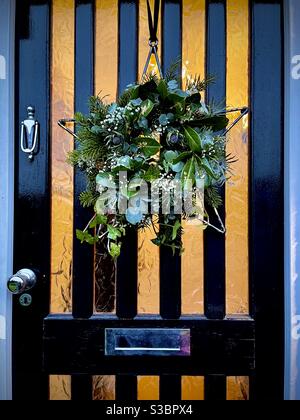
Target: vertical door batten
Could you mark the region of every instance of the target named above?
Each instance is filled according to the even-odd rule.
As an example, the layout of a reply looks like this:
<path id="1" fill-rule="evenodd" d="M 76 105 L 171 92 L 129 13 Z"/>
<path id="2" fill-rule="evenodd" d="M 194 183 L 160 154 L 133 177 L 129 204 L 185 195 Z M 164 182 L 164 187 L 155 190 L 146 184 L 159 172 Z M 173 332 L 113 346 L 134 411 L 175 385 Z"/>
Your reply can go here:
<path id="1" fill-rule="evenodd" d="M 31 307 L 25 308 L 19 304 L 19 296 L 15 296 L 13 300 L 12 372 L 13 388 L 12 392 L 14 401 L 24 401 L 29 404 L 36 400 L 46 400 L 48 396 L 48 377 L 43 373 L 42 364 L 43 353 L 42 328 L 42 320 L 49 312 L 50 244 L 49 203 L 50 196 L 49 175 L 49 120 L 50 116 L 49 103 L 49 94 L 50 90 L 49 75 L 50 50 L 49 46 L 50 32 L 50 9 L 48 1 L 41 1 L 37 5 L 28 0 L 16 3 L 16 66 L 15 79 L 16 83 L 15 112 L 15 192 L 14 235 L 14 268 L 15 272 L 22 268 L 29 267 L 36 269 L 40 272 L 39 283 L 30 291 L 33 301 Z M 20 126 L 22 121 L 27 118 L 27 109 L 29 105 L 34 106 L 39 124 L 40 136 L 39 152 L 31 163 L 27 156 L 20 149 Z"/>
<path id="2" fill-rule="evenodd" d="M 226 399 L 226 393 L 227 389 L 226 376 L 224 375 L 207 375 L 205 378 L 205 400 L 208 401 L 225 401 Z"/>
<path id="3" fill-rule="evenodd" d="M 226 241 L 226 314 L 249 314 L 249 234 L 248 230 L 249 220 L 248 202 L 249 164 L 249 140 L 248 135 L 249 121 L 248 114 L 228 135 L 227 153 L 237 160 L 232 166 L 233 174 L 226 185 L 226 226 L 227 230 Z M 227 107 L 249 107 L 249 0 L 227 0 Z M 232 121 L 239 115 L 231 113 L 230 120 Z"/>
<path id="4" fill-rule="evenodd" d="M 226 0 L 207 0 L 207 75 L 213 75 L 216 79 L 215 83 L 210 85 L 207 91 L 207 100 L 224 107 L 226 95 Z M 205 313 L 208 318 L 221 319 L 225 317 L 225 240 L 224 236 L 210 228 L 205 231 L 204 236 L 204 275 Z M 217 217 L 213 217 L 213 211 L 211 208 L 211 223 L 218 225 Z M 225 219 L 224 205 L 219 211 L 221 218 Z M 224 187 L 221 191 L 224 202 L 225 200 Z"/>
<path id="5" fill-rule="evenodd" d="M 160 400 L 163 401 L 179 401 L 181 400 L 182 390 L 182 380 L 180 375 L 161 375 L 160 380 Z"/>
<path id="6" fill-rule="evenodd" d="M 183 240 L 183 247 L 185 251 L 182 256 L 182 314 L 204 314 L 203 257 L 203 231 L 199 223 L 195 224 L 192 222 L 183 221 L 183 227 L 184 231 Z M 183 0 L 183 4 L 182 17 L 183 21 L 182 26 L 182 72 L 183 86 L 197 75 L 205 79 L 205 57 L 206 47 L 205 43 L 206 35 L 206 0 Z"/>
<path id="7" fill-rule="evenodd" d="M 85 188 L 86 182 L 86 178 L 82 171 L 75 170 L 74 179 L 74 223 L 73 246 L 73 303 L 72 308 L 73 316 L 79 318 L 89 318 L 93 313 L 93 282 L 94 278 L 93 273 L 93 248 L 87 244 L 83 245 L 77 240 L 75 233 L 77 228 L 82 224 L 86 225 L 91 216 L 81 205 L 79 199 L 79 195 Z M 87 98 L 93 94 L 94 90 L 94 1 L 76 0 L 76 13 L 75 54 L 75 112 L 88 113 L 88 102 Z"/>
<path id="8" fill-rule="evenodd" d="M 155 315 L 159 314 L 159 281 L 159 248 L 151 242 L 155 235 L 152 228 L 138 232 L 138 314 L 151 314 Z M 147 1 L 139 0 L 139 43 L 138 47 L 139 55 L 139 81 L 141 79 L 146 61 L 149 51 L 149 32 L 147 6 Z M 152 54 L 152 58 L 148 70 L 149 73 L 154 72 L 158 75 L 158 70 L 155 58 Z M 159 42 L 158 49 L 158 54 L 161 59 L 161 28 L 158 24 L 158 38 Z M 154 4 L 154 0 L 150 0 L 150 4 L 153 10 Z M 143 378 L 142 383 L 146 382 L 148 378 Z M 161 22 L 161 12 L 158 20 Z"/>
<path id="9" fill-rule="evenodd" d="M 71 312 L 72 308 L 71 296 L 72 292 L 72 277 L 73 229 L 73 201 L 74 191 L 73 184 L 74 171 L 66 161 L 67 153 L 73 149 L 73 139 L 57 125 L 57 121 L 62 118 L 72 118 L 74 114 L 74 91 L 75 69 L 75 0 L 52 0 L 52 44 L 51 67 L 51 124 L 52 128 L 51 151 L 51 180 L 52 184 L 51 203 L 51 313 L 62 313 Z"/>
<path id="10" fill-rule="evenodd" d="M 181 314 L 181 258 L 177 253 L 174 257 L 171 249 L 166 247 L 161 247 L 160 252 L 160 313 L 162 317 L 168 319 L 179 318 Z M 171 64 L 175 62 L 181 56 L 182 50 L 182 45 L 181 32 L 182 24 L 181 1 L 175 0 L 167 0 L 163 2 L 162 21 L 163 51 L 163 68 L 165 73 Z"/>
<path id="11" fill-rule="evenodd" d="M 254 398 L 261 400 L 281 400 L 283 396 L 283 306 L 284 302 L 283 283 L 283 178 L 283 83 L 283 12 L 282 1 L 276 0 L 270 2 L 254 0 L 252 4 L 252 78 L 251 93 L 252 107 L 251 130 L 252 139 L 251 196 L 250 274 L 252 290 L 255 303 L 251 307 L 251 313 L 256 321 L 256 368 L 255 391 L 249 391 Z"/>
<path id="12" fill-rule="evenodd" d="M 91 401 L 93 396 L 92 377 L 89 375 L 72 375 L 71 384 L 71 389 L 72 401 Z"/>
<path id="13" fill-rule="evenodd" d="M 119 3 L 119 69 L 118 90 L 120 93 L 130 84 L 136 82 L 138 71 L 138 52 L 137 48 L 138 38 L 138 1 L 131 1 L 121 0 Z M 121 255 L 117 263 L 117 294 L 116 298 L 117 314 L 120 318 L 133 318 L 137 313 L 137 256 L 137 250 L 138 246 L 137 233 L 131 228 L 127 233 L 126 239 L 123 243 Z"/>
<path id="14" fill-rule="evenodd" d="M 119 401 L 136 401 L 138 392 L 137 376 L 133 375 L 118 375 L 116 378 L 116 400 Z"/>
<path id="15" fill-rule="evenodd" d="M 83 246 L 77 239 L 75 233 L 79 225 L 83 223 L 86 224 L 91 215 L 87 214 L 86 209 L 83 209 L 79 200 L 79 195 L 85 189 L 86 177 L 81 171 L 74 169 L 74 214 L 73 218 L 74 222 L 73 241 L 73 275 L 72 312 L 74 318 L 88 318 L 93 314 L 94 306 L 93 293 L 94 281 L 93 248 L 86 244 Z M 75 5 L 75 112 L 80 112 L 86 114 L 88 110 L 87 98 L 93 94 L 94 90 L 94 0 L 76 0 Z M 72 400 L 77 401 L 92 400 L 92 376 L 72 375 L 71 384 L 71 390 Z"/>
<path id="16" fill-rule="evenodd" d="M 119 3 L 119 63 L 118 86 L 119 93 L 122 93 L 128 85 L 136 82 L 138 77 L 138 56 L 137 52 L 138 42 L 138 0 L 133 1 L 131 0 L 120 0 Z"/>
<path id="17" fill-rule="evenodd" d="M 207 90 L 207 101 L 212 102 L 221 107 L 225 107 L 226 89 L 226 0 L 207 0 L 207 43 L 206 66 L 206 72 L 208 76 L 213 75 L 216 79 L 215 83 L 210 85 Z M 225 237 L 212 229 L 207 229 L 204 233 L 204 284 L 205 314 L 208 318 L 217 319 L 223 319 L 225 315 Z M 226 377 L 223 375 L 218 376 L 214 375 L 209 375 L 205 377 L 205 400 L 226 400 Z M 221 218 L 225 220 L 224 205 L 219 211 Z M 225 203 L 225 186 L 220 189 L 222 197 Z M 217 217 L 211 217 L 211 223 L 218 224 Z M 213 209 L 210 210 L 212 216 Z"/>
<path id="18" fill-rule="evenodd" d="M 94 47 L 95 63 L 95 85 L 94 94 L 101 97 L 108 95 L 106 99 L 108 103 L 116 101 L 118 78 L 118 39 L 119 35 L 118 20 L 119 13 L 118 0 L 95 0 L 95 43 Z M 94 278 L 95 286 L 95 311 L 99 313 L 111 313 L 115 312 L 116 278 L 116 267 L 110 256 L 105 254 L 105 245 L 99 242 L 95 247 L 95 274 Z"/>

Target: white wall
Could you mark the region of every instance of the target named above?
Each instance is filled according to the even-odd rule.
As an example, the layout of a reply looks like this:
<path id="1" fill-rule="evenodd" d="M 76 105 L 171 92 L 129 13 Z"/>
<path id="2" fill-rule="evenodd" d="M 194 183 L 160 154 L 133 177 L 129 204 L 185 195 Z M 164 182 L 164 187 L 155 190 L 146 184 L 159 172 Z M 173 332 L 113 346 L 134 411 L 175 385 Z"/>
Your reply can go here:
<path id="1" fill-rule="evenodd" d="M 285 8 L 286 80 L 286 114 L 285 161 L 285 258 L 286 322 L 285 375 L 285 399 L 290 400 L 300 400 L 300 4 L 299 0 L 285 0 Z"/>
<path id="2" fill-rule="evenodd" d="M 11 299 L 6 290 L 6 284 L 8 277 L 12 274 L 13 254 L 13 175 L 14 153 L 13 119 L 14 113 L 13 101 L 14 95 L 13 87 L 14 81 L 14 30 L 15 8 L 15 0 L 1 0 L 0 3 L 0 400 L 11 399 Z"/>

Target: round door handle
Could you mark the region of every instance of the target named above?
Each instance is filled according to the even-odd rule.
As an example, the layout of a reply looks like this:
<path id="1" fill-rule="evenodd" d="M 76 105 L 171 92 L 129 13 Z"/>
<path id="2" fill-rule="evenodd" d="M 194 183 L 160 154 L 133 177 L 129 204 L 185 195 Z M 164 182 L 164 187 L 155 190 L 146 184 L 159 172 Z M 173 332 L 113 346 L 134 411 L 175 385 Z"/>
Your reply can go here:
<path id="1" fill-rule="evenodd" d="M 21 294 L 31 289 L 35 286 L 37 279 L 36 275 L 33 270 L 27 269 L 23 269 L 19 271 L 13 276 L 8 280 L 7 287 L 9 291 L 10 292 L 15 295 Z"/>

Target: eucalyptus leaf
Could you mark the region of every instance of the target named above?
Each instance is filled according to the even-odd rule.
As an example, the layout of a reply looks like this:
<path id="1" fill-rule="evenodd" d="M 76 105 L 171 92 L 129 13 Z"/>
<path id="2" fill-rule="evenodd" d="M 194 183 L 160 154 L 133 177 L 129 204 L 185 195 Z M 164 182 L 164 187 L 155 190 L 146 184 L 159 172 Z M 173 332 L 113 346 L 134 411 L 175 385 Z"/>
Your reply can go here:
<path id="1" fill-rule="evenodd" d="M 144 217 L 142 212 L 137 208 L 131 208 L 131 207 L 126 210 L 126 219 L 130 224 L 135 225 L 141 222 L 143 218 Z"/>
<path id="2" fill-rule="evenodd" d="M 170 166 L 173 172 L 178 173 L 182 171 L 184 167 L 184 163 L 183 162 L 179 162 L 176 164 L 171 164 Z"/>
<path id="3" fill-rule="evenodd" d="M 174 161 L 178 156 L 178 152 L 173 151 L 169 150 L 164 153 L 164 157 L 167 162 L 170 163 L 174 163 Z"/>

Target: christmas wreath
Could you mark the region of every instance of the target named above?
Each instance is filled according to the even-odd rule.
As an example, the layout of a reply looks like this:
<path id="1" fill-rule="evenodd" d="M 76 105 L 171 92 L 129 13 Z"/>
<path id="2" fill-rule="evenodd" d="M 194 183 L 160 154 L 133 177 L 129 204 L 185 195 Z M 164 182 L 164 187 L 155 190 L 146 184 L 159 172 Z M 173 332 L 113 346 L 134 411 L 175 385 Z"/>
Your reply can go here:
<path id="1" fill-rule="evenodd" d="M 78 129 L 76 133 L 77 147 L 69 156 L 68 161 L 86 174 L 88 188 L 79 195 L 82 206 L 94 209 L 92 217 L 84 230 L 77 230 L 77 237 L 80 241 L 94 244 L 103 240 L 109 253 L 114 259 L 120 255 L 122 242 L 130 229 L 153 229 L 153 244 L 170 247 L 174 252 L 182 252 L 182 221 L 188 218 L 199 219 L 203 228 L 210 225 L 209 214 L 212 210 L 218 215 L 217 209 L 223 204 L 218 190 L 227 181 L 233 157 L 226 155 L 226 134 L 229 121 L 225 110 L 204 102 L 201 97 L 209 82 L 196 77 L 188 81 L 184 89 L 180 88 L 180 81 L 176 78 L 177 70 L 174 66 L 163 79 L 154 74 L 144 76 L 141 82 L 128 87 L 115 103 L 107 104 L 107 98 L 95 97 L 90 98 L 90 115 L 76 114 L 75 119 Z M 221 231 L 225 231 L 220 218 Z M 184 200 L 190 204 L 183 205 Z"/>

